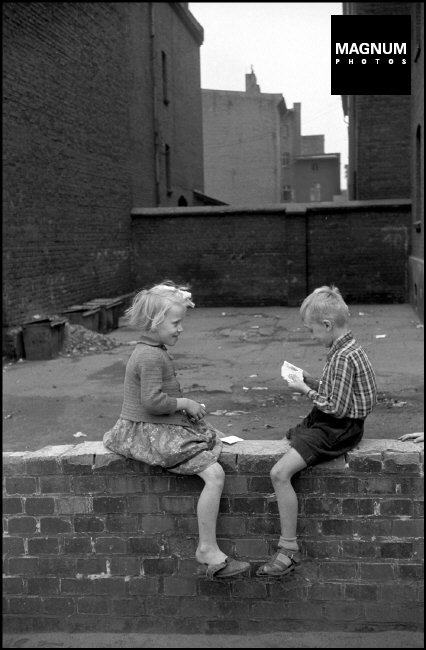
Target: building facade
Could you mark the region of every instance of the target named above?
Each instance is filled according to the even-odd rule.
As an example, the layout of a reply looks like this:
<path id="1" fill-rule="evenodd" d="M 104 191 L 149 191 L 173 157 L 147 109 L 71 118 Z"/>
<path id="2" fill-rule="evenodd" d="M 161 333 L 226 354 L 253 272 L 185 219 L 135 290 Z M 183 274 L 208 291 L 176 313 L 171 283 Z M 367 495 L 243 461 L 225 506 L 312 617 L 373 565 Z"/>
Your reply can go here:
<path id="1" fill-rule="evenodd" d="M 294 164 L 295 170 L 295 195 L 299 202 L 311 202 L 334 201 L 340 194 L 340 153 L 332 154 L 320 153 L 297 157 Z"/>
<path id="2" fill-rule="evenodd" d="M 204 32 L 184 3 L 46 3 L 3 3 L 3 323 L 6 327 L 18 324 L 38 313 L 51 313 L 92 298 L 113 296 L 131 289 L 131 212 L 134 207 L 198 205 L 204 193 L 200 72 L 200 49 Z"/>
<path id="3" fill-rule="evenodd" d="M 343 4 L 343 15 L 411 15 L 411 95 L 342 95 L 343 111 L 348 120 L 349 161 L 348 170 L 348 198 L 354 200 L 387 199 L 412 199 L 412 222 L 408 255 L 408 278 L 410 302 L 420 318 L 424 320 L 424 11 L 422 3 L 355 2 Z"/>
<path id="4" fill-rule="evenodd" d="M 289 109 L 282 94 L 262 93 L 253 71 L 245 76 L 246 85 L 245 92 L 202 89 L 205 190 L 209 195 L 217 197 L 230 204 L 257 205 L 264 203 L 301 202 L 316 200 L 319 194 L 321 201 L 333 201 L 333 196 L 340 193 L 340 154 L 324 154 L 324 135 L 301 136 L 301 103 L 296 103 Z"/>
<path id="5" fill-rule="evenodd" d="M 412 208 L 412 245 L 409 260 L 409 279 L 410 301 L 420 318 L 424 322 L 424 3 L 412 3 L 412 96 L 410 134 L 411 150 Z"/>
<path id="6" fill-rule="evenodd" d="M 411 195 L 410 158 L 410 120 L 411 98 L 407 95 L 347 95 L 343 97 L 344 114 L 348 119 L 348 199 L 353 200 L 360 200 L 402 198 L 407 198 Z M 343 15 L 386 15 L 411 14 L 411 3 L 389 2 L 344 2 L 343 7 Z"/>

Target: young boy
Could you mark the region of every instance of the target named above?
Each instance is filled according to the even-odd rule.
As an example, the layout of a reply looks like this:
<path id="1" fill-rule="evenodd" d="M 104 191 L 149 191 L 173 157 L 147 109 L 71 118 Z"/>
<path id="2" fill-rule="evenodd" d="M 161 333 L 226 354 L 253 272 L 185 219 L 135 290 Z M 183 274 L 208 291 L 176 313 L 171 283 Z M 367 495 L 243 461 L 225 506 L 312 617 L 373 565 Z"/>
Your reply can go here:
<path id="1" fill-rule="evenodd" d="M 304 372 L 302 381 L 292 376 L 291 387 L 305 394 L 313 403 L 313 409 L 302 422 L 287 432 L 291 447 L 274 466 L 270 473 L 277 500 L 280 518 L 281 534 L 278 544 L 278 551 L 258 570 L 257 575 L 270 576 L 283 576 L 294 570 L 301 560 L 296 537 L 298 502 L 291 481 L 294 474 L 307 467 L 336 458 L 354 448 L 362 440 L 365 418 L 372 410 L 377 400 L 377 390 L 374 372 L 365 352 L 356 342 L 349 327 L 349 309 L 336 286 L 324 286 L 317 289 L 306 298 L 299 309 L 304 326 L 311 332 L 312 338 L 329 350 L 321 378 L 317 381 Z"/>

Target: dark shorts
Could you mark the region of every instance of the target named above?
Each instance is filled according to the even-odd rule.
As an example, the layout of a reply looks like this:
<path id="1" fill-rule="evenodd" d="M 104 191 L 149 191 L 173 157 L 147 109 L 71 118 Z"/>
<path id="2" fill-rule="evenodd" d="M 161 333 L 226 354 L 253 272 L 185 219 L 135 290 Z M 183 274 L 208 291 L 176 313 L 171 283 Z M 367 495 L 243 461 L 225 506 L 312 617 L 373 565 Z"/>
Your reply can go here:
<path id="1" fill-rule="evenodd" d="M 338 418 L 323 412 L 314 406 L 312 410 L 300 424 L 288 430 L 286 436 L 289 440 L 291 445 L 301 456 L 308 466 L 331 460 L 340 456 L 354 448 L 362 440 L 364 429 L 364 419 Z"/>

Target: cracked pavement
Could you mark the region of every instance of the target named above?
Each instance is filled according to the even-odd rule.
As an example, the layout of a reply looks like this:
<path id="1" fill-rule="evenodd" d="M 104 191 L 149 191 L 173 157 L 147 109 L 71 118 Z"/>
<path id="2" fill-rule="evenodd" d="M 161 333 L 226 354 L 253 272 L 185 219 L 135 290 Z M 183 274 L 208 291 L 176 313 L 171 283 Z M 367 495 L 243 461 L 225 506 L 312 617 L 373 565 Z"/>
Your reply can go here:
<path id="1" fill-rule="evenodd" d="M 248 440 L 278 440 L 309 411 L 310 405 L 304 396 L 295 394 L 281 378 L 281 365 L 285 359 L 318 377 L 325 362 L 326 350 L 311 340 L 300 321 L 298 308 L 269 307 L 197 308 L 188 311 L 183 332 L 175 347 L 169 349 L 175 361 L 179 381 L 185 395 L 206 404 L 210 423 L 228 435 L 233 434 Z M 104 433 L 114 424 L 120 413 L 125 366 L 138 336 L 137 330 L 130 328 L 120 318 L 120 327 L 109 334 L 119 345 L 111 350 L 79 356 L 60 356 L 52 360 L 3 363 L 3 451 L 36 450 L 51 444 L 59 445 L 101 440 Z M 424 430 L 424 327 L 409 304 L 396 305 L 350 305 L 352 333 L 367 352 L 375 370 L 378 384 L 379 402 L 365 424 L 365 438 L 398 438 L 401 434 Z"/>

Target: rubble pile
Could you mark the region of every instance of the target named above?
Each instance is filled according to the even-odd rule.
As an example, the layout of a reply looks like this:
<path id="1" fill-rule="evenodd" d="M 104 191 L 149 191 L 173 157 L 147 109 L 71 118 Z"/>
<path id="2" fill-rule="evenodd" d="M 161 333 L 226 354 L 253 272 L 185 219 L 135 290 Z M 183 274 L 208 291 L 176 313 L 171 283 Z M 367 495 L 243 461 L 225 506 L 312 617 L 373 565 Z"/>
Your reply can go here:
<path id="1" fill-rule="evenodd" d="M 120 346 L 120 343 L 115 340 L 111 337 L 89 330 L 82 326 L 65 322 L 65 329 L 64 344 L 60 355 L 70 356 L 73 355 L 79 356 L 100 353 Z"/>

